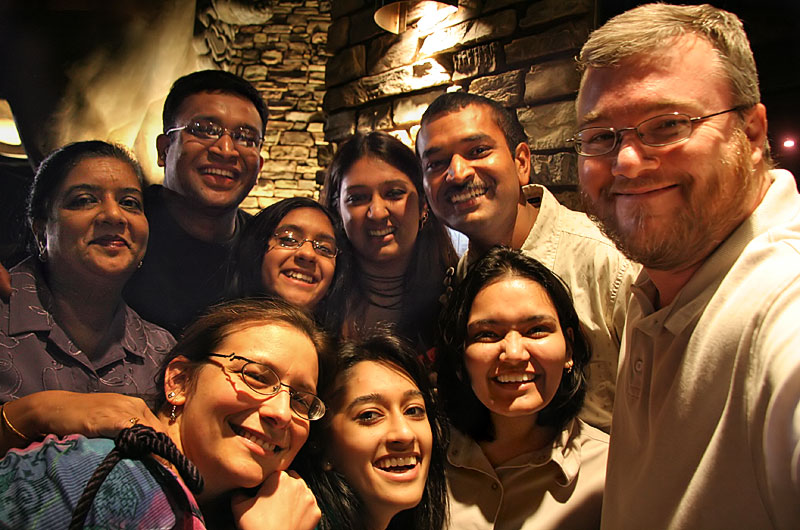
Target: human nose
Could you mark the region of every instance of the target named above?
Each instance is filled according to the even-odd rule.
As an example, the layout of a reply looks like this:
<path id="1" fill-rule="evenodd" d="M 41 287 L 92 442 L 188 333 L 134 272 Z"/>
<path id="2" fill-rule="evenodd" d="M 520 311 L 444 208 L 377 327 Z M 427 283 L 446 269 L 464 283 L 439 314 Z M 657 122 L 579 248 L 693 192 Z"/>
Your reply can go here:
<path id="1" fill-rule="evenodd" d="M 263 420 L 268 422 L 277 427 L 282 428 L 288 426 L 292 419 L 291 400 L 288 389 L 282 387 L 275 395 L 269 397 L 262 402 L 259 408 L 259 413 Z"/>
<path id="2" fill-rule="evenodd" d="M 225 158 L 229 158 L 238 156 L 238 152 L 232 137 L 228 130 L 226 128 L 217 139 L 216 138 L 209 148 L 209 151 L 217 155 Z"/>
<path id="3" fill-rule="evenodd" d="M 367 214 L 370 219 L 377 220 L 383 220 L 389 216 L 388 206 L 387 208 L 385 201 L 379 197 L 375 197 L 372 201 L 369 206 Z"/>
<path id="4" fill-rule="evenodd" d="M 446 178 L 449 181 L 459 183 L 463 182 L 469 179 L 473 175 L 472 167 L 468 160 L 458 154 L 454 154 L 451 158 L 447 171 Z"/>
<path id="5" fill-rule="evenodd" d="M 295 250 L 295 255 L 303 259 L 308 260 L 314 260 L 316 256 L 316 252 L 314 248 L 314 244 L 312 240 L 308 239 L 305 239 L 300 242 L 300 246 Z M 308 245 L 305 244 L 308 243 Z"/>
<path id="6" fill-rule="evenodd" d="M 116 200 L 112 198 L 107 198 L 102 201 L 100 211 L 97 220 L 101 222 L 112 224 L 124 224 L 127 220 L 120 206 Z"/>
<path id="7" fill-rule="evenodd" d="M 510 331 L 504 338 L 501 345 L 503 349 L 500 355 L 500 359 L 511 362 L 525 362 L 530 359 L 530 355 L 525 346 L 522 336 L 516 331 Z"/>
<path id="8" fill-rule="evenodd" d="M 387 442 L 400 445 L 405 445 L 413 443 L 416 437 L 413 430 L 409 424 L 408 418 L 402 413 L 392 414 L 389 424 L 389 430 L 387 434 Z"/>
<path id="9" fill-rule="evenodd" d="M 659 159 L 648 152 L 648 148 L 639 137 L 636 129 L 631 127 L 617 131 L 618 137 L 616 150 L 616 154 L 612 154 L 614 161 L 612 168 L 612 175 L 628 178 L 636 178 L 645 172 L 655 170 L 659 165 Z"/>

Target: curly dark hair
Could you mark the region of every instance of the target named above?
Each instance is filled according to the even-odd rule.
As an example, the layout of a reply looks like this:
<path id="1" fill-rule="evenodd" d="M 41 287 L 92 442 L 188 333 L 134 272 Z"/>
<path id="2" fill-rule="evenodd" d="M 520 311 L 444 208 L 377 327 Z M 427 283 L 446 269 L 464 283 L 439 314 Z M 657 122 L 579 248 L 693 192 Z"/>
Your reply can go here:
<path id="1" fill-rule="evenodd" d="M 341 407 L 342 381 L 346 379 L 350 370 L 359 363 L 367 361 L 381 363 L 408 376 L 422 393 L 433 440 L 431 460 L 425 487 L 421 501 L 416 507 L 402 511 L 391 520 L 388 530 L 437 530 L 443 527 L 447 516 L 447 492 L 445 476 L 445 448 L 449 439 L 446 422 L 439 406 L 427 372 L 419 361 L 412 345 L 397 335 L 392 325 L 384 323 L 375 326 L 363 334 L 356 340 L 345 342 L 340 349 L 335 377 L 326 379 L 326 386 L 319 389 L 319 394 L 329 407 L 329 415 L 317 424 L 312 425 L 309 440 L 295 459 L 293 466 L 307 482 L 314 493 L 323 516 L 318 526 L 322 530 L 337 530 L 342 529 L 365 530 L 363 502 L 341 474 L 333 470 L 325 470 L 323 466 L 325 448 L 329 445 L 330 429 L 330 418 L 335 410 Z"/>
<path id="2" fill-rule="evenodd" d="M 591 356 L 589 343 L 580 325 L 568 287 L 558 276 L 536 260 L 508 247 L 495 246 L 482 258 L 471 266 L 466 277 L 454 290 L 440 318 L 440 331 L 437 343 L 436 365 L 438 376 L 438 388 L 451 424 L 477 441 L 490 441 L 494 439 L 494 429 L 489 411 L 479 400 L 473 391 L 464 359 L 464 352 L 467 339 L 467 325 L 473 302 L 478 293 L 489 284 L 505 276 L 529 279 L 544 287 L 554 305 L 568 350 L 572 353 L 573 369 L 564 373 L 554 398 L 537 414 L 537 424 L 561 429 L 578 414 L 582 406 L 586 391 L 586 368 Z"/>

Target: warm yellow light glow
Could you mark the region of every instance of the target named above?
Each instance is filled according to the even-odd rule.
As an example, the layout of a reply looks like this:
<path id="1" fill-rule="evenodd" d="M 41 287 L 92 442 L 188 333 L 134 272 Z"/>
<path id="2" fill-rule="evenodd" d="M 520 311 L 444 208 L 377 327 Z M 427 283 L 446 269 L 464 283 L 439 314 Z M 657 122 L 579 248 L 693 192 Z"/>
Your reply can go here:
<path id="1" fill-rule="evenodd" d="M 10 145 L 21 145 L 21 141 L 14 121 L 10 119 L 0 119 L 0 142 Z"/>
<path id="2" fill-rule="evenodd" d="M 451 0 L 444 0 L 439 1 L 431 0 L 402 0 L 393 2 L 387 2 L 375 12 L 374 19 L 377 25 L 389 32 L 398 34 L 410 28 L 415 27 L 421 32 L 428 32 L 432 30 L 449 16 L 457 12 L 458 8 Z"/>
<path id="3" fill-rule="evenodd" d="M 796 144 L 795 140 L 791 139 L 786 139 L 783 143 L 783 147 L 786 148 L 793 148 L 797 145 Z"/>

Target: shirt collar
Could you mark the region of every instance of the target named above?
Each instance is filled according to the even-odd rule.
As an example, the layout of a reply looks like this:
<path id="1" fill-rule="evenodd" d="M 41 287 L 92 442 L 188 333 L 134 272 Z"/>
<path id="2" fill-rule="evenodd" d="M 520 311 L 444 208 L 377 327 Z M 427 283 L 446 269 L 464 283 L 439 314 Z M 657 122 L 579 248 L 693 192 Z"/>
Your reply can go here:
<path id="1" fill-rule="evenodd" d="M 577 419 L 572 419 L 556 438 L 550 446 L 521 455 L 501 465 L 497 469 L 502 469 L 526 467 L 542 467 L 552 462 L 557 466 L 560 472 L 556 482 L 561 486 L 568 486 L 574 481 L 578 474 L 581 462 L 581 448 L 578 438 Z M 448 448 L 447 457 L 451 465 L 464 468 L 473 469 L 494 476 L 496 473 L 476 441 L 452 427 L 450 444 Z"/>

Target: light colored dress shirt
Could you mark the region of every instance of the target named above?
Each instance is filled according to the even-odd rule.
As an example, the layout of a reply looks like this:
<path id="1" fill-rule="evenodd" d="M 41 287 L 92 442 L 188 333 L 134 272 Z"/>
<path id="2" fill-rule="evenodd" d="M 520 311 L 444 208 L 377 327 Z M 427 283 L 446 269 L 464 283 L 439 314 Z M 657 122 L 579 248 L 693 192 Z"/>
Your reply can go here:
<path id="1" fill-rule="evenodd" d="M 790 172 L 770 171 L 771 184 L 759 207 L 703 263 L 669 306 L 655 310 L 656 287 L 644 272 L 635 284 L 622 353 L 615 406 L 602 525 L 609 530 L 652 528 L 667 529 L 733 529 L 800 528 L 800 267 L 800 196 Z"/>
<path id="2" fill-rule="evenodd" d="M 516 457 L 496 467 L 492 466 L 477 443 L 456 429 L 452 429 L 452 438 L 448 451 L 446 469 L 450 507 L 449 528 L 455 530 L 518 530 L 595 529 L 599 527 L 608 444 L 608 435 L 575 418 L 560 434 L 551 446 Z"/>

